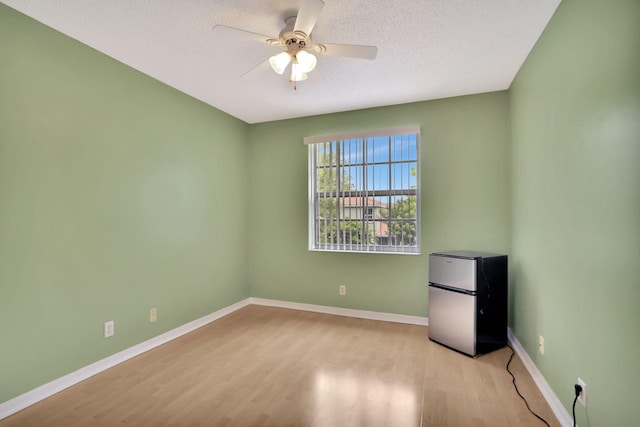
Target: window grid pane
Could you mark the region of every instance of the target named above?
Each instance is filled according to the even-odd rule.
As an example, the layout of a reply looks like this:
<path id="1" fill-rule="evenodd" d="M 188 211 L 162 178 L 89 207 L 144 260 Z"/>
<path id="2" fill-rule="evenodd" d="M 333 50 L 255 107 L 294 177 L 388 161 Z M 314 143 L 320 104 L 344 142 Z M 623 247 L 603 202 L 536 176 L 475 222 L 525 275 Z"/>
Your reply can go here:
<path id="1" fill-rule="evenodd" d="M 407 134 L 402 136 L 357 138 L 310 144 L 312 215 L 313 221 L 310 248 L 315 250 L 394 253 L 419 253 L 418 188 L 417 170 L 418 162 L 418 134 Z"/>

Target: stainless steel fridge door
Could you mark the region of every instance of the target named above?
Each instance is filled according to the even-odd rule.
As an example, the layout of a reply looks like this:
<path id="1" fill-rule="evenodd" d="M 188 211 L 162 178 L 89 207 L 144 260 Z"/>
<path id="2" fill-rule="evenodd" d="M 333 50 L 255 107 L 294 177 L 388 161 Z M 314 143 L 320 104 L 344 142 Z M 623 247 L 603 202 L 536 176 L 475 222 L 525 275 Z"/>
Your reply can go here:
<path id="1" fill-rule="evenodd" d="M 429 285 L 429 318 L 428 331 L 430 339 L 472 356 L 476 356 L 476 296 L 447 290 L 435 287 Z"/>
<path id="2" fill-rule="evenodd" d="M 472 291 L 477 291 L 476 268 L 476 260 L 434 255 L 429 255 L 429 282 L 456 288 Z"/>

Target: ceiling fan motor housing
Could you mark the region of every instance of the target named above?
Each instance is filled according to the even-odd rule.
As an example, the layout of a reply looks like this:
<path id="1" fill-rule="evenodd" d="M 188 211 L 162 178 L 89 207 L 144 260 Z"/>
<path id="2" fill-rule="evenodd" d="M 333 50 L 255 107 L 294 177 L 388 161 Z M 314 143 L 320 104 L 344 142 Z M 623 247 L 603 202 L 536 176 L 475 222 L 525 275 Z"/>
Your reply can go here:
<path id="1" fill-rule="evenodd" d="M 293 16 L 286 19 L 285 22 L 286 26 L 279 34 L 278 44 L 284 46 L 288 53 L 292 56 L 296 55 L 298 51 L 307 49 L 311 44 L 311 36 L 301 31 L 293 31 L 297 16 Z"/>

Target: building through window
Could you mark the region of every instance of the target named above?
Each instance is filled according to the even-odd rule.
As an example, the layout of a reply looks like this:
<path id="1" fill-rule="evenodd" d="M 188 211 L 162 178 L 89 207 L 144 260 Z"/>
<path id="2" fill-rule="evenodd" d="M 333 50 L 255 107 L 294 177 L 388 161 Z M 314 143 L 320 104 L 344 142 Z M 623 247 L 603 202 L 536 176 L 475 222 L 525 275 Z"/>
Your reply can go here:
<path id="1" fill-rule="evenodd" d="M 305 138 L 305 144 L 309 144 L 309 187 L 310 191 L 309 224 L 310 250 L 360 252 L 405 253 L 419 253 L 419 127 L 411 127 L 353 134 L 312 137 Z"/>

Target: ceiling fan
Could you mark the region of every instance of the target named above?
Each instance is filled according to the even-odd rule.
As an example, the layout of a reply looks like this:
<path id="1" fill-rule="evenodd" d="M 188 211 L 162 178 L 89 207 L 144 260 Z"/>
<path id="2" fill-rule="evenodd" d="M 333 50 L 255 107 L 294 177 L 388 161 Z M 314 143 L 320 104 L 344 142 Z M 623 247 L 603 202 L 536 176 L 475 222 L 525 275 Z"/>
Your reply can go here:
<path id="1" fill-rule="evenodd" d="M 301 5 L 296 17 L 292 16 L 285 19 L 285 26 L 280 32 L 277 38 L 233 27 L 218 24 L 213 27 L 213 31 L 219 32 L 228 31 L 243 37 L 274 46 L 281 46 L 285 50 L 270 57 L 268 61 L 272 69 L 281 76 L 291 63 L 291 70 L 289 81 L 294 83 L 294 89 L 298 89 L 296 83 L 307 79 L 309 74 L 315 67 L 317 63 L 316 55 L 329 55 L 374 60 L 377 54 L 377 46 L 342 44 L 314 43 L 311 34 L 313 29 L 324 6 L 324 2 L 320 0 L 301 0 Z"/>

